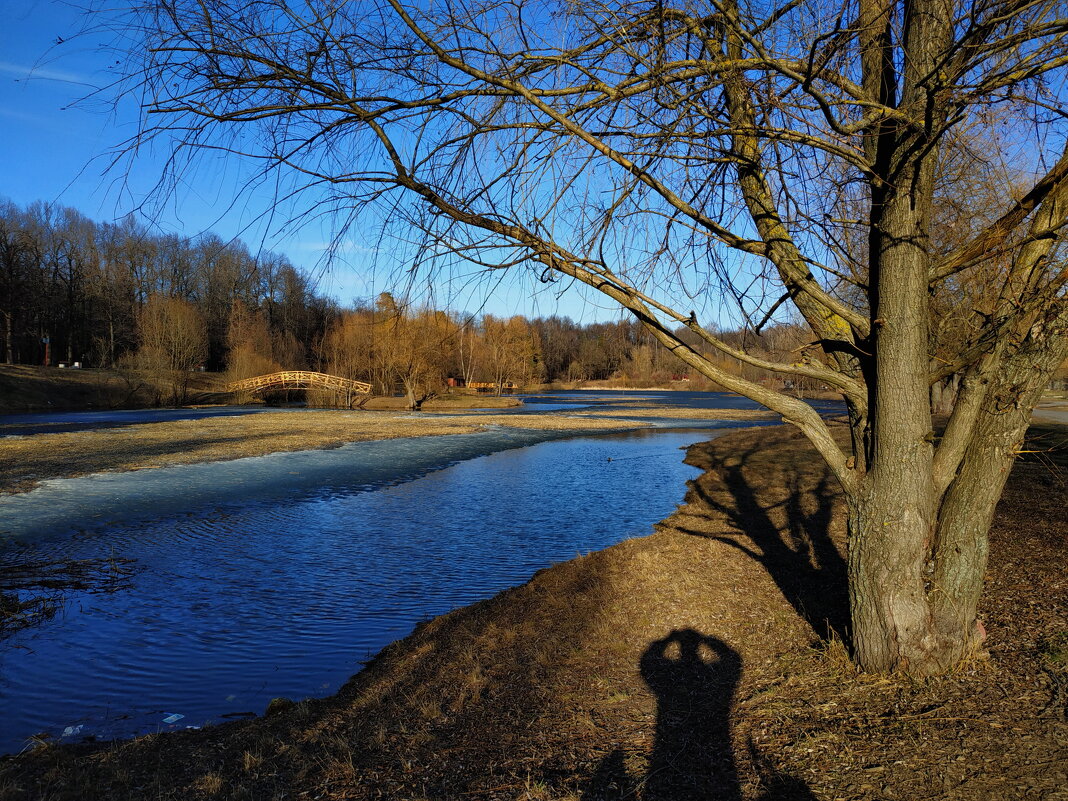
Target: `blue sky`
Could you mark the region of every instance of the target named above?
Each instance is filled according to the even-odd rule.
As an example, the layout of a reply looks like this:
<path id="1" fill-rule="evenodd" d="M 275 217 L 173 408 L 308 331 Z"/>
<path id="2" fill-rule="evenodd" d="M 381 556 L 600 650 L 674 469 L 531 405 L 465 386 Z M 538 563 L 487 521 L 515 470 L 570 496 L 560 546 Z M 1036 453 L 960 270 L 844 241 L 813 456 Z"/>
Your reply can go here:
<path id="1" fill-rule="evenodd" d="M 111 81 L 106 36 L 95 34 L 78 35 L 86 25 L 86 16 L 62 0 L 0 0 L 0 194 L 22 207 L 38 200 L 72 206 L 98 222 L 118 219 L 142 206 L 161 172 L 163 153 L 144 153 L 130 171 L 109 169 L 109 151 L 136 132 L 136 109 L 131 102 L 111 110 L 102 103 L 78 102 Z M 260 248 L 285 253 L 293 262 L 319 276 L 319 289 L 346 303 L 355 297 L 368 297 L 393 287 L 389 271 L 371 267 L 375 249 L 388 243 L 360 242 L 356 232 L 329 266 L 322 264 L 322 252 L 332 236 L 328 221 L 281 233 L 265 223 L 264 214 L 271 206 L 269 193 L 261 190 L 234 204 L 240 164 L 204 164 L 161 205 L 156 203 L 140 212 L 158 231 L 194 235 L 211 229 L 225 238 L 240 237 L 254 250 Z M 584 297 L 574 289 L 560 294 L 532 284 L 527 276 L 504 279 L 467 275 L 449 285 L 435 284 L 434 301 L 458 310 L 538 316 L 560 313 L 585 322 L 619 318 L 619 312 L 610 302 Z"/>

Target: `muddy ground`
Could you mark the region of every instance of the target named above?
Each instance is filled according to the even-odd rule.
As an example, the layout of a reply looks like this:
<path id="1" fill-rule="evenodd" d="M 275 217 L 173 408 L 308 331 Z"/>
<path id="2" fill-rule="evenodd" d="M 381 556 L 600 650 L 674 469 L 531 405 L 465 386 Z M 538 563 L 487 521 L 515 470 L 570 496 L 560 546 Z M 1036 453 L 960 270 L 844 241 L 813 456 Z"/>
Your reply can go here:
<path id="1" fill-rule="evenodd" d="M 1068 531 L 1064 450 L 1051 450 L 1058 431 L 1042 431 L 1016 467 L 994 523 L 983 615 L 989 635 L 987 652 L 946 677 L 922 681 L 856 674 L 846 656 L 841 499 L 811 447 L 787 428 L 741 431 L 691 448 L 687 459 L 706 472 L 690 485 L 685 504 L 651 535 L 542 571 L 523 586 L 437 619 L 385 650 L 334 697 L 288 705 L 261 719 L 113 744 L 48 747 L 0 761 L 0 799 L 232 799 L 602 799 L 762 801 L 804 799 L 1068 799 Z"/>

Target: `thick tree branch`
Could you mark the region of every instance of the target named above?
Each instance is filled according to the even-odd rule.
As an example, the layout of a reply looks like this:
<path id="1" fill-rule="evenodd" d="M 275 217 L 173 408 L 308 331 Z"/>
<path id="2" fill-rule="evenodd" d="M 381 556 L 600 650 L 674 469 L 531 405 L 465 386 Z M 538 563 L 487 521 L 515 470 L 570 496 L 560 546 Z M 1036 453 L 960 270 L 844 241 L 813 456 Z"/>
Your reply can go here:
<path id="1" fill-rule="evenodd" d="M 946 257 L 932 270 L 931 283 L 937 282 L 971 266 L 1005 244 L 1011 235 L 1048 196 L 1068 184 L 1068 141 L 1059 160 L 1028 192 L 997 220 L 977 235 L 969 242 Z M 1064 218 L 1058 220 L 1052 218 L 1047 226 L 1036 228 L 1032 225 L 1031 237 L 1041 240 L 1057 238 L 1064 224 Z"/>

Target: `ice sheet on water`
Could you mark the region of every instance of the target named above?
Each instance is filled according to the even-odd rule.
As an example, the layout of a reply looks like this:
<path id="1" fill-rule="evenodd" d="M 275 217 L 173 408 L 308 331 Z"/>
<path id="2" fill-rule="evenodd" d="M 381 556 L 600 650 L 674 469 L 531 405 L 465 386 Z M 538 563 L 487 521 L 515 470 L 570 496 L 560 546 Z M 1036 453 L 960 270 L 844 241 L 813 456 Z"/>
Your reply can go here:
<path id="1" fill-rule="evenodd" d="M 91 530 L 114 524 L 188 513 L 198 508 L 237 505 L 305 494 L 328 495 L 351 494 L 405 481 L 457 462 L 498 451 L 567 436 L 566 432 L 496 428 L 470 434 L 356 442 L 331 450 L 299 451 L 208 463 L 129 472 L 101 473 L 79 478 L 47 480 L 33 491 L 0 498 L 0 536 L 26 540 L 68 534 L 72 530 Z"/>

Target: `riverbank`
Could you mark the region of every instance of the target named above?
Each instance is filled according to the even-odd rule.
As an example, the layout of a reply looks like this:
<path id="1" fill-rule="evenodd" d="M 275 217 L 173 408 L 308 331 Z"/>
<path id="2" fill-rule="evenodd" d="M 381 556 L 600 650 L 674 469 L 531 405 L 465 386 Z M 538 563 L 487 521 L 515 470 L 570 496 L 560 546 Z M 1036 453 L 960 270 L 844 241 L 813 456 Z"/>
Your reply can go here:
<path id="1" fill-rule="evenodd" d="M 26 365 L 0 365 L 0 414 L 11 414 L 28 412 L 152 408 L 159 405 L 160 399 L 170 397 L 173 389 L 166 380 L 142 371 L 107 369 L 45 367 Z M 481 408 L 507 408 L 522 405 L 518 399 L 461 392 L 452 392 L 428 400 L 423 405 L 424 411 Z M 216 404 L 233 402 L 233 396 L 224 392 L 226 379 L 223 373 L 192 372 L 187 375 L 187 404 Z M 369 410 L 407 410 L 406 398 L 377 396 L 365 400 L 360 406 Z"/>
<path id="2" fill-rule="evenodd" d="M 429 416 L 383 412 L 326 410 L 267 410 L 251 414 L 136 424 L 119 428 L 0 437 L 0 493 L 24 492 L 46 479 L 72 477 L 105 471 L 154 469 L 176 465 L 259 456 L 277 452 L 331 448 L 359 441 L 468 433 L 492 425 L 582 432 L 644 426 L 648 423 L 581 418 L 559 415 L 462 414 L 453 407 L 444 407 L 452 413 L 447 416 Z"/>
<path id="3" fill-rule="evenodd" d="M 0 414 L 9 414 L 42 411 L 135 408 L 149 408 L 159 399 L 171 396 L 172 388 L 166 383 L 140 372 L 102 369 L 45 367 L 26 365 L 0 365 Z M 188 373 L 188 391 L 191 398 L 206 398 L 222 389 L 222 381 L 215 373 Z"/>
<path id="4" fill-rule="evenodd" d="M 0 365 L 0 415 L 42 411 L 151 408 L 172 395 L 172 388 L 165 378 L 139 371 L 95 368 L 66 368 L 25 365 Z M 504 408 L 521 405 L 519 399 L 461 390 L 452 390 L 427 401 L 421 406 L 424 411 L 479 408 Z M 233 402 L 233 397 L 223 392 L 227 378 L 221 373 L 196 372 L 188 374 L 187 404 L 216 404 Z M 640 393 L 654 391 L 692 392 L 695 387 L 688 382 L 673 382 L 666 386 L 634 387 L 618 382 L 579 382 L 528 387 L 527 392 L 584 390 Z M 359 403 L 360 408 L 371 410 L 407 410 L 408 400 L 403 397 L 376 396 Z M 817 392 L 805 396 L 811 399 L 840 400 L 839 393 Z"/>
<path id="5" fill-rule="evenodd" d="M 116 743 L 50 747 L 0 762 L 0 798 L 311 798 L 644 799 L 927 799 L 1063 799 L 1068 773 L 1068 583 L 1063 570 L 1067 540 L 1063 451 L 1048 452 L 1048 437 L 1015 467 L 993 529 L 988 587 L 983 603 L 990 654 L 947 677 L 920 682 L 856 675 L 832 634 L 843 620 L 841 501 L 811 448 L 787 428 L 740 431 L 690 448 L 687 459 L 707 472 L 691 485 L 684 505 L 652 534 L 540 572 L 527 584 L 430 622 L 384 651 L 334 697 L 280 705 L 264 718 Z"/>

